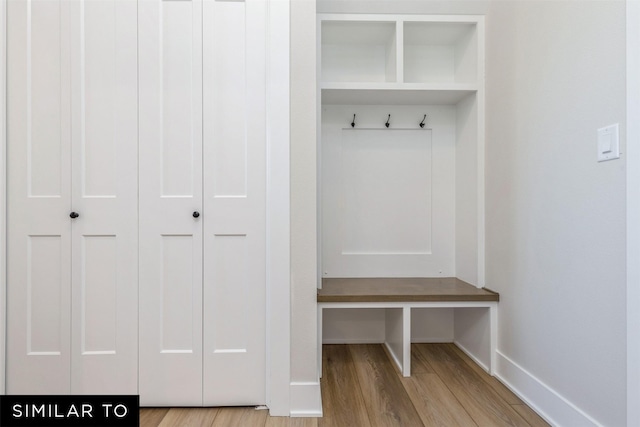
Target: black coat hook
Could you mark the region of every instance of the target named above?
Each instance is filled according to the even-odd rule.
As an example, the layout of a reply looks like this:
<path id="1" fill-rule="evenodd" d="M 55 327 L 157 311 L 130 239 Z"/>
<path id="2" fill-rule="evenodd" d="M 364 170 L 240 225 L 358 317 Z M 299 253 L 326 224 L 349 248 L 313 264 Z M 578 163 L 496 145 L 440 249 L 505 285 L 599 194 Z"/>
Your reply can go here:
<path id="1" fill-rule="evenodd" d="M 387 121 L 385 124 L 385 125 L 388 129 L 390 125 L 390 116 L 391 116 L 389 113 Z"/>
<path id="2" fill-rule="evenodd" d="M 353 119 L 351 125 L 352 128 L 356 127 L 355 126 L 355 122 L 356 114 L 354 114 Z"/>
<path id="3" fill-rule="evenodd" d="M 425 114 L 423 119 L 421 123 L 418 125 L 422 128 L 424 128 L 425 124 L 425 122 L 427 115 Z"/>

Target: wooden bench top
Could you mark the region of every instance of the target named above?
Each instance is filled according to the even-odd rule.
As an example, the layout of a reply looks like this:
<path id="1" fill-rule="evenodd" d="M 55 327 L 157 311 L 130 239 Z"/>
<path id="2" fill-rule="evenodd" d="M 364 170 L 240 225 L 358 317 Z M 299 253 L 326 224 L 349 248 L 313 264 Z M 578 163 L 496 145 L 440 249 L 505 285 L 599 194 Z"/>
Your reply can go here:
<path id="1" fill-rule="evenodd" d="M 467 301 L 499 301 L 499 294 L 484 288 L 479 288 L 456 278 L 331 278 L 323 279 L 323 288 L 318 290 L 317 302 L 430 302 Z"/>

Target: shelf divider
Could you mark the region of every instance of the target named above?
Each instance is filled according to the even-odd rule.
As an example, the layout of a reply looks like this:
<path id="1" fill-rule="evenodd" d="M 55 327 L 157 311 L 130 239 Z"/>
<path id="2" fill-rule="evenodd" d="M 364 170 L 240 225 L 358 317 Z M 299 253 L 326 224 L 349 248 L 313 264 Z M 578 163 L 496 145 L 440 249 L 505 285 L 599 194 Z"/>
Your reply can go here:
<path id="1" fill-rule="evenodd" d="M 396 20 L 396 25 L 396 79 L 398 83 L 404 83 L 404 22 L 401 20 Z"/>

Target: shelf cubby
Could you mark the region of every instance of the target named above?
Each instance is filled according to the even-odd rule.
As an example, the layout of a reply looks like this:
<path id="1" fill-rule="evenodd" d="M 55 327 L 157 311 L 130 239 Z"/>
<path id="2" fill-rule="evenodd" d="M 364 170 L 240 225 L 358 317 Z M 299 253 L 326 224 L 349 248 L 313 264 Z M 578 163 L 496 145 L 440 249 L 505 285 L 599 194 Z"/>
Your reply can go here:
<path id="1" fill-rule="evenodd" d="M 404 21 L 403 42 L 403 59 L 404 83 L 473 83 L 477 82 L 478 62 L 478 45 L 476 24 L 472 22 L 442 22 Z"/>
<path id="2" fill-rule="evenodd" d="M 396 22 L 331 21 L 323 21 L 321 32 L 321 80 L 327 82 L 397 82 L 397 55 Z"/>

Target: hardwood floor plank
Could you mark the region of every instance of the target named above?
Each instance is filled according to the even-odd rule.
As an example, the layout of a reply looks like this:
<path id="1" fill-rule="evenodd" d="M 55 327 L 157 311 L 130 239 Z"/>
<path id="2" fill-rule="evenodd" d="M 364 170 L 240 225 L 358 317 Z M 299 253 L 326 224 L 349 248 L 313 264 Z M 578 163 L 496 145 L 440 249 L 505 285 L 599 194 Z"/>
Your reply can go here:
<path id="1" fill-rule="evenodd" d="M 323 376 L 321 380 L 321 389 L 323 405 L 323 418 L 318 420 L 318 426 L 323 427 L 368 426 L 369 420 L 354 365 L 347 345 L 323 345 Z"/>
<path id="2" fill-rule="evenodd" d="M 261 427 L 265 426 L 268 415 L 268 410 L 257 410 L 253 407 L 226 407 L 224 408 L 219 408 L 218 413 L 213 422 L 212 427 Z"/>
<path id="3" fill-rule="evenodd" d="M 164 417 L 158 427 L 210 427 L 217 416 L 219 410 L 216 408 L 171 408 Z"/>
<path id="4" fill-rule="evenodd" d="M 479 426 L 528 426 L 527 422 L 490 386 L 468 365 L 452 350 L 449 344 L 418 344 L 418 348 L 429 361 L 437 374 L 452 392 L 472 418 Z"/>
<path id="5" fill-rule="evenodd" d="M 318 418 L 290 418 L 291 422 L 289 427 L 317 427 L 318 425 Z"/>
<path id="6" fill-rule="evenodd" d="M 411 374 L 434 374 L 435 372 L 431 366 L 428 361 L 424 356 L 415 346 L 415 344 L 411 344 Z"/>
<path id="7" fill-rule="evenodd" d="M 290 427 L 290 422 L 291 418 L 287 417 L 267 417 L 266 424 L 265 422 L 265 427 Z"/>
<path id="8" fill-rule="evenodd" d="M 391 363 L 380 344 L 363 345 L 350 345 L 349 348 L 355 367 L 370 421 L 372 426 L 421 426 L 422 422 Z"/>
<path id="9" fill-rule="evenodd" d="M 169 408 L 140 408 L 140 427 L 158 427 L 162 420 L 169 411 Z"/>
<path id="10" fill-rule="evenodd" d="M 401 378 L 401 381 L 420 417 L 425 426 L 432 427 L 449 427 L 453 426 L 462 427 L 478 427 L 463 407 L 439 377 L 435 374 L 413 374 L 408 378 Z"/>
<path id="11" fill-rule="evenodd" d="M 550 427 L 550 425 L 531 408 L 525 404 L 520 404 L 518 405 L 512 405 L 513 408 L 529 423 L 531 427 Z"/>
<path id="12" fill-rule="evenodd" d="M 451 344 L 451 349 L 463 359 L 465 363 L 469 366 L 507 402 L 512 405 L 524 405 L 524 402 L 516 395 L 512 392 L 503 384 L 498 380 L 490 375 L 485 371 L 466 354 L 459 348 L 455 344 Z"/>
<path id="13" fill-rule="evenodd" d="M 266 421 L 265 427 L 318 427 L 318 418 L 303 418 L 295 417 L 297 418 L 281 417 L 268 417 Z"/>

